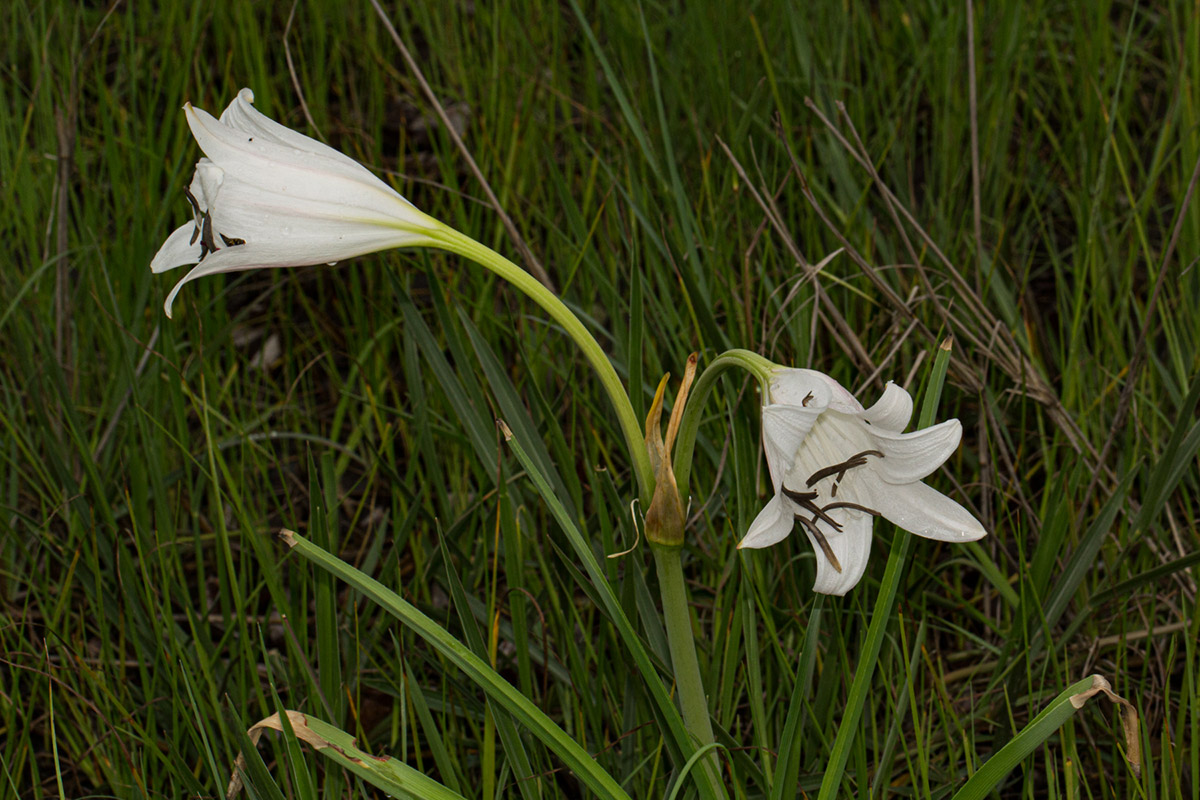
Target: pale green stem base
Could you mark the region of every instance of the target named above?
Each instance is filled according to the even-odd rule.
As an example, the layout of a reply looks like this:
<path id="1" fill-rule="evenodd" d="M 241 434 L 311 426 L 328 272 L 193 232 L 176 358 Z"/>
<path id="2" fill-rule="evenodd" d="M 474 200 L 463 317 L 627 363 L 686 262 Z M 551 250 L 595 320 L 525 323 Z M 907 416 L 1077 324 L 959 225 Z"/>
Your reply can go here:
<path id="1" fill-rule="evenodd" d="M 664 619 L 672 661 L 678 699 L 686 728 L 699 747 L 710 745 L 715 741 L 698 662 L 680 557 L 682 548 L 657 545 L 652 545 L 659 580 Z M 710 782 L 714 787 L 722 786 L 716 754 L 714 750 L 701 761 L 700 767 L 709 772 Z"/>

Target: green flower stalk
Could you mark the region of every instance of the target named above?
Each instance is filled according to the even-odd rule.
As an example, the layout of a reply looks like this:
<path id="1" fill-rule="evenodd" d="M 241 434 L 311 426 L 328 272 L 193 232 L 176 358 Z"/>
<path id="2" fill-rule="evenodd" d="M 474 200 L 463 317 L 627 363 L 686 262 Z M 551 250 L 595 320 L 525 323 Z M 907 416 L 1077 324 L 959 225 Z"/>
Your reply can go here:
<path id="1" fill-rule="evenodd" d="M 661 417 L 664 394 L 670 375 L 664 376 L 659 385 L 646 420 L 645 447 L 654 470 L 655 488 L 651 502 L 644 516 L 645 534 L 655 558 L 664 618 L 677 692 L 685 726 L 699 747 L 712 745 L 715 740 L 700 672 L 681 560 L 686 518 L 685 506 L 676 481 L 671 456 L 671 451 L 679 432 L 696 369 L 697 355 L 693 353 L 688 359 L 683 380 L 670 417 L 665 441 L 661 432 Z M 700 767 L 708 772 L 711 785 L 720 786 L 718 763 L 714 752 L 703 757 Z"/>

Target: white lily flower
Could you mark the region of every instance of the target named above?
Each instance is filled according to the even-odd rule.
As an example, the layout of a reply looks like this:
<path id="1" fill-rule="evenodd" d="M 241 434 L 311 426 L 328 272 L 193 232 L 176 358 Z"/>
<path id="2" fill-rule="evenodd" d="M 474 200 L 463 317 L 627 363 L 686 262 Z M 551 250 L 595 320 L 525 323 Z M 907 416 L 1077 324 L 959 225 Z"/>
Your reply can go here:
<path id="1" fill-rule="evenodd" d="M 775 494 L 752 524 L 738 547 L 761 548 L 780 542 L 799 524 L 813 545 L 817 562 L 816 592 L 844 596 L 863 576 L 871 546 L 873 518 L 880 515 L 913 534 L 944 541 L 963 542 L 980 539 L 986 532 L 978 520 L 963 507 L 921 481 L 943 464 L 959 445 L 962 429 L 956 418 L 916 432 L 902 433 L 911 418 L 913 401 L 907 392 L 889 381 L 879 402 L 865 410 L 852 394 L 827 375 L 812 370 L 776 368 L 763 407 L 763 440 Z"/>
<path id="2" fill-rule="evenodd" d="M 172 232 L 151 262 L 154 274 L 184 265 L 197 264 L 173 288 L 164 305 L 168 318 L 176 295 L 185 283 L 206 275 L 264 267 L 287 267 L 329 263 L 389 248 L 432 245 L 442 224 L 421 211 L 359 163 L 332 148 L 277 123 L 253 108 L 253 92 L 243 88 L 219 119 L 186 103 L 184 110 L 189 126 L 206 157 L 200 159 L 187 194 L 195 219 Z"/>

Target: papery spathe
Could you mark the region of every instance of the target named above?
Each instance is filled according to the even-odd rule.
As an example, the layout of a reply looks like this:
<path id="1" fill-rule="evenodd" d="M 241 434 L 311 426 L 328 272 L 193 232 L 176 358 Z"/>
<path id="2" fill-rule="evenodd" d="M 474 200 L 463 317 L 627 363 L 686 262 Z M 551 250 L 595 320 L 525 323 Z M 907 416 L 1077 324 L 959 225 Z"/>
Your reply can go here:
<path id="1" fill-rule="evenodd" d="M 763 407 L 763 439 L 775 495 L 754 521 L 738 547 L 759 548 L 779 542 L 799 524 L 815 548 L 817 571 L 814 591 L 842 596 L 860 581 L 870 552 L 873 516 L 882 516 L 914 534 L 946 541 L 967 542 L 986 535 L 982 525 L 962 506 L 923 483 L 922 479 L 941 466 L 959 445 L 962 424 L 953 419 L 916 432 L 901 433 L 911 418 L 913 403 L 908 393 L 889 381 L 879 402 L 865 410 L 852 394 L 827 375 L 812 370 L 776 368 Z"/>
<path id="2" fill-rule="evenodd" d="M 253 92 L 244 88 L 218 119 L 188 103 L 183 109 L 193 134 L 206 157 L 200 159 L 187 194 L 195 219 L 172 232 L 153 259 L 151 269 L 156 273 L 190 264 L 197 264 L 174 286 L 163 307 L 170 317 L 172 303 L 184 283 L 206 275 L 263 267 L 287 267 L 327 263 L 396 247 L 432 245 L 444 225 L 425 214 L 356 161 L 327 146 L 275 122 L 253 108 Z"/>

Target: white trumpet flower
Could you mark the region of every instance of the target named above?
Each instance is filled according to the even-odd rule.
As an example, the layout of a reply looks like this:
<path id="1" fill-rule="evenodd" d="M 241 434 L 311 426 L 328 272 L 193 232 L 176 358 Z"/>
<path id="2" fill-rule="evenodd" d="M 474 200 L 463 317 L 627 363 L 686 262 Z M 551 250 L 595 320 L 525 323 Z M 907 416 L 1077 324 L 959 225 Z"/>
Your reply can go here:
<path id="1" fill-rule="evenodd" d="M 911 418 L 914 401 L 906 391 L 889 381 L 879 402 L 865 410 L 852 394 L 827 375 L 812 370 L 776 368 L 763 407 L 763 441 L 775 495 L 755 519 L 738 547 L 762 548 L 783 540 L 799 523 L 815 549 L 817 569 L 815 592 L 842 596 L 856 585 L 864 573 L 871 546 L 873 518 L 880 515 L 913 534 L 944 541 L 963 542 L 980 539 L 986 532 L 978 520 L 963 507 L 921 481 L 943 464 L 959 445 L 962 429 L 956 418 L 916 432 L 902 433 Z"/>
<path id="2" fill-rule="evenodd" d="M 169 318 L 173 301 L 184 284 L 206 275 L 264 267 L 286 267 L 331 263 L 363 254 L 399 247 L 434 245 L 444 225 L 421 211 L 359 163 L 332 148 L 277 123 L 253 108 L 253 92 L 243 88 L 219 119 L 186 103 L 184 110 L 189 125 L 205 157 L 199 160 L 187 194 L 195 218 L 171 233 L 150 264 L 154 274 L 192 263 L 196 265 L 174 286 L 163 307 Z"/>

